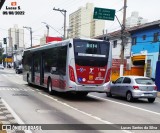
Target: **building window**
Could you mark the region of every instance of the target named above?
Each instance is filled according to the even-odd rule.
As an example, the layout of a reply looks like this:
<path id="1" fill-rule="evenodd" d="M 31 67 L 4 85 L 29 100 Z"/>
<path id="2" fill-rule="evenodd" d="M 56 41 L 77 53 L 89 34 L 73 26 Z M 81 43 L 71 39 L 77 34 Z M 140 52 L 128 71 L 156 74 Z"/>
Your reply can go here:
<path id="1" fill-rule="evenodd" d="M 133 37 L 132 40 L 132 45 L 136 45 L 137 41 L 137 37 Z"/>
<path id="2" fill-rule="evenodd" d="M 143 40 L 146 40 L 146 35 L 143 35 L 142 39 L 143 37 Z"/>
<path id="3" fill-rule="evenodd" d="M 113 43 L 113 48 L 116 48 L 117 46 L 117 40 L 114 40 Z"/>
<path id="4" fill-rule="evenodd" d="M 154 33 L 153 40 L 153 42 L 157 42 L 158 40 L 158 34 L 160 33 L 156 32 L 158 33 Z"/>

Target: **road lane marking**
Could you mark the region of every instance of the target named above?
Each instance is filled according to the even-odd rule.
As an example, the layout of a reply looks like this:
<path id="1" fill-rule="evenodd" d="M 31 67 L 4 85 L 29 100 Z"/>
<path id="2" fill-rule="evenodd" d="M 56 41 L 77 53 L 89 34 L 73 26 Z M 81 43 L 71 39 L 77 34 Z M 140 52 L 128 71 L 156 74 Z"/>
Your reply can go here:
<path id="1" fill-rule="evenodd" d="M 7 103 L 4 99 L 1 98 L 1 100 L 5 106 L 12 115 L 16 120 L 18 124 L 25 124 L 20 118 L 13 110 Z M 29 130 L 25 130 L 25 133 L 33 133 Z"/>
<path id="2" fill-rule="evenodd" d="M 79 109 L 72 106 L 64 102 L 61 102 L 61 101 L 50 96 L 42 93 L 40 92 L 38 92 L 39 94 L 44 96 L 52 100 L 56 101 L 56 102 L 68 107 L 83 114 L 88 116 L 94 119 L 96 119 L 96 120 L 106 124 L 114 124 L 110 122 L 102 119 L 101 118 L 85 112 L 81 110 L 79 110 Z M 121 130 L 124 132 L 129 133 L 133 133 L 131 131 Z"/>
<path id="3" fill-rule="evenodd" d="M 143 111 L 145 111 L 153 114 L 160 115 L 160 113 L 152 111 L 145 109 L 134 106 L 122 103 L 114 101 L 107 99 L 96 96 L 88 94 L 90 95 L 87 95 L 98 99 L 99 99 L 107 101 L 118 104 L 125 106 L 126 106 L 136 109 Z"/>
<path id="4" fill-rule="evenodd" d="M 26 83 L 27 82 L 23 81 L 22 76 L 23 78 L 23 75 L 19 75 L 11 74 L 1 74 L 1 75 L 10 80 L 11 80 L 12 83 L 14 83 L 22 85 Z M 10 79 L 12 78 L 16 78 L 15 77 L 17 78 L 14 80 Z"/>
<path id="5" fill-rule="evenodd" d="M 0 87 L 0 91 L 33 91 L 31 90 L 20 88 L 7 87 Z"/>

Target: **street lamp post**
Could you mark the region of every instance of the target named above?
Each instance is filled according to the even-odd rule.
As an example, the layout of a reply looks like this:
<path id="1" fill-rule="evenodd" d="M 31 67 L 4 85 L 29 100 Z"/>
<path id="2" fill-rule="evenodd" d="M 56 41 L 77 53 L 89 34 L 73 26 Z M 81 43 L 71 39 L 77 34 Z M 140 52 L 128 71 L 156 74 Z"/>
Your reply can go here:
<path id="1" fill-rule="evenodd" d="M 41 22 L 46 25 L 47 31 L 47 36 L 49 36 L 49 25 L 45 22 Z"/>
<path id="2" fill-rule="evenodd" d="M 32 28 L 31 27 L 27 27 L 23 26 L 23 28 L 25 28 L 29 30 L 30 32 L 31 45 L 31 49 L 32 47 Z"/>

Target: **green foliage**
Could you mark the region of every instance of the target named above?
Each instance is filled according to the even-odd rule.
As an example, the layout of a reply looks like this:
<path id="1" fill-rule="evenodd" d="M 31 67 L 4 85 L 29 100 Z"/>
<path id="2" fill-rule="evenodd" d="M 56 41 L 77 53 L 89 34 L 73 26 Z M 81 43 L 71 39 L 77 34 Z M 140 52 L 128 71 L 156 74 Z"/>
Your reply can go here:
<path id="1" fill-rule="evenodd" d="M 3 56 L 4 49 L 2 48 L 0 48 L 0 64 L 2 64 Z"/>

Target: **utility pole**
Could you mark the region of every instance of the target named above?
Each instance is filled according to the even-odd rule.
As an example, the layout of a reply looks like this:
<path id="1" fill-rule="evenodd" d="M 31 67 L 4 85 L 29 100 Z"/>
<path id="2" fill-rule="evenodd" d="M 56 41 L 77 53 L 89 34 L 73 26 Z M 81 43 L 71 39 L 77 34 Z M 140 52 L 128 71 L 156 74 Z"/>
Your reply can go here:
<path id="1" fill-rule="evenodd" d="M 121 59 L 120 72 L 120 76 L 123 76 L 124 64 L 124 55 L 125 45 L 126 41 L 124 40 L 126 40 L 125 33 L 126 19 L 126 12 L 127 4 L 127 0 L 124 0 L 124 6 L 123 10 L 124 8 L 123 13 L 123 23 L 121 27 L 121 40 L 122 38 L 121 47 Z"/>
<path id="2" fill-rule="evenodd" d="M 63 9 L 58 9 L 60 8 L 56 9 L 54 6 L 53 10 L 58 11 L 60 11 L 64 16 L 64 37 L 63 37 L 65 40 L 66 36 L 66 13 L 67 11 Z"/>
<path id="3" fill-rule="evenodd" d="M 32 47 L 32 28 L 31 27 L 27 27 L 23 26 L 23 28 L 25 28 L 29 30 L 30 31 L 30 35 L 31 45 L 31 49 Z"/>

